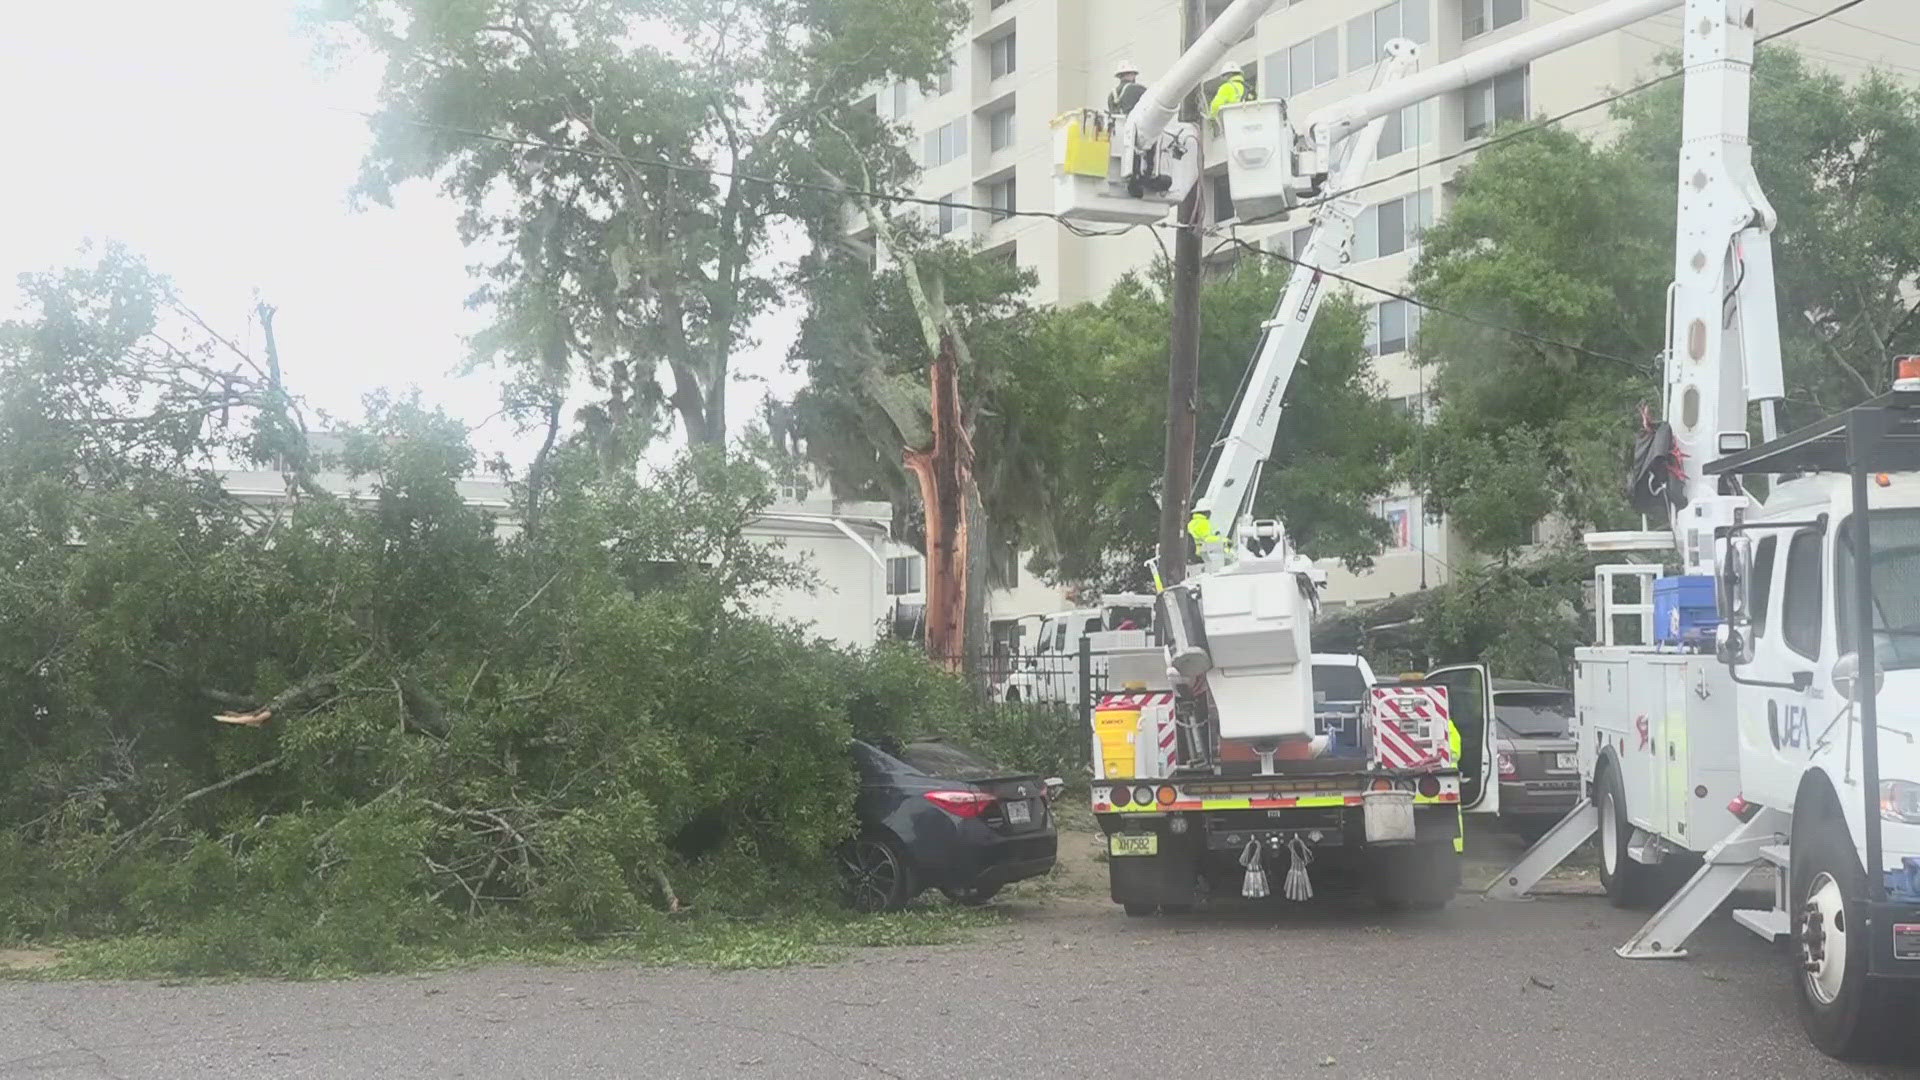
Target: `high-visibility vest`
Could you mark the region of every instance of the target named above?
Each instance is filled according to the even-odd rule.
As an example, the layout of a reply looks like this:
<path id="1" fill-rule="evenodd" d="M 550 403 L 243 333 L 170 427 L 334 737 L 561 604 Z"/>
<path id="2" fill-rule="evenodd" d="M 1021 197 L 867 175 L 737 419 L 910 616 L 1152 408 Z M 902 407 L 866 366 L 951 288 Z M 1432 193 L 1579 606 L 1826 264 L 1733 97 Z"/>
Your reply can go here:
<path id="1" fill-rule="evenodd" d="M 1247 98 L 1247 87 L 1243 76 L 1236 75 L 1228 78 L 1217 90 L 1212 100 L 1210 114 L 1216 117 L 1224 106 L 1241 102 Z"/>

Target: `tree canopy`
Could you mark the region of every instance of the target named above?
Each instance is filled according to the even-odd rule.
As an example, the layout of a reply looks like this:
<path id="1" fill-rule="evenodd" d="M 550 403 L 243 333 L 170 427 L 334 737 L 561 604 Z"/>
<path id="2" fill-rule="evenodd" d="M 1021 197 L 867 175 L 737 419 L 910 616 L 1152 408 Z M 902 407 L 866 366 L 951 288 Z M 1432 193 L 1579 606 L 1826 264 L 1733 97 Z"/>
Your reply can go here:
<path id="1" fill-rule="evenodd" d="M 886 183 L 912 169 L 896 131 L 861 97 L 886 79 L 929 80 L 948 65 L 948 50 L 968 11 L 965 0 L 576 0 L 328 0 L 323 25 L 343 40 L 375 47 L 388 60 L 361 191 L 379 199 L 406 180 L 433 177 L 463 208 L 461 235 L 480 257 L 478 301 L 492 306 L 496 320 L 476 344 L 476 361 L 500 363 L 511 373 L 510 402 L 558 427 L 563 396 L 581 383 L 594 394 L 579 416 L 602 452 L 626 462 L 672 412 L 692 444 L 723 445 L 728 435 L 724 388 L 751 320 L 782 292 L 768 242 L 783 221 L 818 232 L 837 233 L 843 204 L 826 181 L 858 159 Z"/>

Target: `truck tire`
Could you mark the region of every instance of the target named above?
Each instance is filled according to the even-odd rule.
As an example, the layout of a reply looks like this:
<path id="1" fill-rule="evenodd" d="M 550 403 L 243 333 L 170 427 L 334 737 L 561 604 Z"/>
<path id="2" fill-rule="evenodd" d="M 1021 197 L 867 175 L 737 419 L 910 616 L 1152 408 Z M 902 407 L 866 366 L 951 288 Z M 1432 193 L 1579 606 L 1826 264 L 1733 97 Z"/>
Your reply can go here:
<path id="1" fill-rule="evenodd" d="M 1790 859 L 1792 947 L 1790 953 L 1799 1016 L 1807 1037 L 1823 1052 L 1838 1059 L 1870 1058 L 1885 1053 L 1895 1032 L 1907 1025 L 1895 1015 L 1903 989 L 1867 978 L 1869 936 L 1863 910 L 1867 881 L 1840 811 L 1823 792 L 1803 802 L 1794 817 Z"/>
<path id="2" fill-rule="evenodd" d="M 1460 859 L 1449 844 L 1428 843 L 1404 847 L 1375 849 L 1373 870 L 1375 899 L 1381 907 L 1390 911 L 1433 911 L 1445 907 L 1457 893 L 1461 882 Z"/>
<path id="3" fill-rule="evenodd" d="M 1647 906 L 1654 892 L 1654 868 L 1633 860 L 1627 851 L 1633 830 L 1627 816 L 1623 786 L 1616 768 L 1606 767 L 1600 773 L 1596 786 L 1596 806 L 1599 819 L 1600 873 L 1610 904 L 1620 909 Z"/>

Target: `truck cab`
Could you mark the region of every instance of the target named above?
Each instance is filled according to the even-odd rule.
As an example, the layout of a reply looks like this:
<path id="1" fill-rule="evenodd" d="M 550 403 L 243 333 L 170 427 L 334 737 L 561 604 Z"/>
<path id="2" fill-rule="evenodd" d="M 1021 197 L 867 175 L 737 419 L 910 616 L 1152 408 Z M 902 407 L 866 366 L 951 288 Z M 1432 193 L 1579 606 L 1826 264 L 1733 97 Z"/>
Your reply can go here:
<path id="1" fill-rule="evenodd" d="M 1154 599 L 1136 594 L 1118 594 L 1105 598 L 1099 606 L 1077 608 L 1039 616 L 1039 626 L 1031 652 L 1014 660 L 1013 667 L 998 689 L 999 699 L 1008 703 L 1077 701 L 1081 695 L 1079 659 L 1083 644 L 1089 655 L 1089 678 L 1096 686 L 1104 684 L 1108 656 L 1113 650 L 1143 648 L 1151 642 Z"/>

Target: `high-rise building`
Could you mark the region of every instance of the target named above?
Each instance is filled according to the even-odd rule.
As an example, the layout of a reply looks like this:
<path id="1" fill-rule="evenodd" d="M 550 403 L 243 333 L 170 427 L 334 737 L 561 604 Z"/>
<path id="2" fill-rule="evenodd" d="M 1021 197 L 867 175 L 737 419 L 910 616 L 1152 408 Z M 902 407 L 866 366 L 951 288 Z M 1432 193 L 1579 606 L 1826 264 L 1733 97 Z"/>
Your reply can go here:
<path id="1" fill-rule="evenodd" d="M 880 88 L 873 105 L 882 115 L 911 123 L 922 173 L 916 195 L 993 209 L 927 208 L 933 228 L 1036 271 L 1039 302 L 1070 303 L 1099 298 L 1126 272 L 1147 266 L 1162 249 L 1145 229 L 1114 237 L 1082 237 L 1045 218 L 1003 216 L 994 210 L 1052 210 L 1052 120 L 1065 111 L 1103 105 L 1119 63 L 1135 64 L 1148 84 L 1181 53 L 1183 0 L 974 0 L 972 23 L 954 49 L 951 71 L 929 88 L 903 83 Z M 1417 256 L 1421 230 L 1447 211 L 1450 179 L 1472 155 L 1444 159 L 1471 149 L 1502 121 L 1560 113 L 1602 98 L 1660 71 L 1661 56 L 1680 47 L 1680 15 L 1677 9 L 1405 110 L 1389 121 L 1371 178 L 1394 177 L 1370 188 L 1346 275 L 1368 284 L 1399 290 Z M 1262 97 L 1285 96 L 1295 117 L 1365 90 L 1374 78 L 1385 42 L 1399 36 L 1423 43 L 1422 67 L 1444 62 L 1596 4 L 1589 0 L 1282 0 L 1231 53 Z M 1899 78 L 1920 79 L 1920 28 L 1914 25 L 1912 0 L 1872 0 L 1795 32 L 1787 41 L 1846 77 L 1877 67 Z M 1393 543 L 1364 576 L 1332 569 L 1334 603 L 1376 599 L 1444 582 L 1454 563 L 1471 555 L 1450 542 L 1444 522 L 1429 521 L 1415 494 L 1384 499 L 1378 510 L 1393 528 Z M 1419 325 L 1419 310 L 1405 301 L 1355 292 L 1369 307 L 1368 347 L 1387 395 L 1418 416 L 1429 402 L 1425 374 L 1405 352 Z M 1305 220 L 1242 226 L 1235 219 L 1216 140 L 1208 155 L 1214 222 L 1272 250 L 1296 254 L 1305 242 Z M 1760 0 L 1762 32 L 1817 16 L 1838 0 Z M 1609 123 L 1608 110 L 1596 109 L 1566 122 L 1568 129 L 1600 135 Z M 1195 0 L 1209 19 L 1231 0 Z M 1239 256 L 1231 249 L 1216 256 L 1223 265 Z"/>

